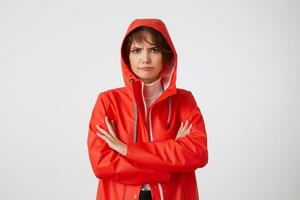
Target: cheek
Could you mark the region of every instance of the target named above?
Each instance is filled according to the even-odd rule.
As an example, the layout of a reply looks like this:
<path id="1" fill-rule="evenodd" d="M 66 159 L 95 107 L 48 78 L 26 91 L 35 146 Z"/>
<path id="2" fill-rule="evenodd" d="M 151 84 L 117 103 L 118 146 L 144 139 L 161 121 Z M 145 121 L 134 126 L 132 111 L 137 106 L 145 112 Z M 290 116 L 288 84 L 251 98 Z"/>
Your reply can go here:
<path id="1" fill-rule="evenodd" d="M 138 57 L 133 55 L 129 55 L 129 62 L 132 63 L 137 63 L 139 59 L 138 58 Z"/>
<path id="2" fill-rule="evenodd" d="M 157 63 L 159 64 L 159 62 L 162 66 L 163 60 L 162 54 L 158 54 L 160 55 L 157 55 L 156 60 Z"/>
<path id="3" fill-rule="evenodd" d="M 129 60 L 131 67 L 136 67 L 137 60 L 134 56 L 130 56 L 129 59 Z"/>
<path id="4" fill-rule="evenodd" d="M 137 59 L 132 56 L 130 56 L 129 59 L 131 71 L 132 71 L 136 76 L 138 72 L 137 68 L 138 66 L 137 62 Z"/>
<path id="5" fill-rule="evenodd" d="M 160 66 L 157 71 L 157 74 L 160 74 L 162 72 L 162 68 L 164 67 Z"/>
<path id="6" fill-rule="evenodd" d="M 157 67 L 158 65 L 160 69 L 161 69 L 163 65 L 163 61 L 162 56 L 158 56 L 155 60 Z"/>

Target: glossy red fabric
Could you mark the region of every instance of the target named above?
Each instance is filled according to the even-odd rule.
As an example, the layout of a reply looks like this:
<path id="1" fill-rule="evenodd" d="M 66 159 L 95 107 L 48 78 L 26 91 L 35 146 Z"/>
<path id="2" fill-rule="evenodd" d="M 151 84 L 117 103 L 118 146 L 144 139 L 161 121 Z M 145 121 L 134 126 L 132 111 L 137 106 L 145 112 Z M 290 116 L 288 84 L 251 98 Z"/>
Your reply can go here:
<path id="1" fill-rule="evenodd" d="M 150 106 L 148 111 L 145 111 L 142 93 L 143 83 L 136 77 L 125 63 L 122 56 L 121 63 L 125 87 L 118 88 L 106 91 L 100 93 L 95 104 L 91 117 L 87 141 L 90 161 L 95 175 L 99 180 L 97 195 L 97 200 L 125 200 L 138 199 L 140 189 L 143 184 L 150 184 L 153 200 L 192 200 L 199 199 L 195 174 L 195 170 L 205 166 L 208 161 L 207 139 L 204 120 L 200 110 L 191 92 L 176 87 L 177 59 L 177 54 L 166 27 L 162 21 L 158 19 L 137 19 L 132 22 L 129 27 L 124 38 L 133 30 L 140 26 L 148 26 L 160 31 L 168 42 L 174 54 L 172 62 L 170 65 L 164 67 L 162 74 L 162 82 L 165 89 L 161 96 Z M 119 139 L 128 145 L 128 152 L 126 156 L 123 156 L 113 150 L 101 139 L 96 134 L 96 124 L 107 130 L 104 120 L 105 115 L 115 122 L 116 133 Z M 181 122 L 187 120 L 193 124 L 190 134 L 175 141 L 175 138 Z M 134 126 L 135 122 L 134 109 L 134 102 L 136 102 L 138 120 L 137 121 L 137 143 L 134 143 Z M 153 138 L 151 142 L 150 134 Z M 167 123 L 169 118 L 169 126 Z"/>

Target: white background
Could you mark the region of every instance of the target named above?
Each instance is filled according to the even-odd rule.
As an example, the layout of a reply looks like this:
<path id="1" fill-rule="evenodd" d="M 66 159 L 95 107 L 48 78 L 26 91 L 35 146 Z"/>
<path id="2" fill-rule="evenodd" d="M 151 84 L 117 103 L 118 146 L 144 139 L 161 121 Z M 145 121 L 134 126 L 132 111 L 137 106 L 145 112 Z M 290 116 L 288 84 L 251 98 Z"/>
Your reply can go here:
<path id="1" fill-rule="evenodd" d="M 300 10 L 299 1 L 277 0 L 262 1 L 256 0 L 240 1 L 236 0 L 220 1 L 157 1 L 124 1 L 116 2 L 56 0 L 51 1 L 17 0 L 13 1 L 1 0 L 0 5 L 0 166 L 0 200 L 26 199 L 31 200 L 66 200 L 70 199 L 79 200 L 95 199 L 97 184 L 89 162 L 86 142 L 89 118 L 98 93 L 106 89 L 123 86 L 123 80 L 120 64 L 120 45 L 129 23 L 136 18 L 160 18 L 166 23 L 179 56 L 177 86 L 192 91 L 204 116 L 208 135 L 209 161 L 207 167 L 197 170 L 197 180 L 201 200 L 300 200 L 299 121 L 299 66 L 299 39 Z"/>

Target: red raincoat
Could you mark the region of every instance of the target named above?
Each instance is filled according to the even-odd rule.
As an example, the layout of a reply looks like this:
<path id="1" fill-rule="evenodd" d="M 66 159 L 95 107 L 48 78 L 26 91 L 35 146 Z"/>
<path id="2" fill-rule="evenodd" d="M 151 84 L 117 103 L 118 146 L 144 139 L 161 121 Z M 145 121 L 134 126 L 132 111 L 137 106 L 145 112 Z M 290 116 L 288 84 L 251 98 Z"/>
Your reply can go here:
<path id="1" fill-rule="evenodd" d="M 131 23 L 124 38 L 134 29 L 140 26 L 150 26 L 163 34 L 174 54 L 171 64 L 163 67 L 162 76 L 162 82 L 164 90 L 160 97 L 146 110 L 142 91 L 143 82 L 137 78 L 126 64 L 122 56 L 121 62 L 125 87 L 105 91 L 100 93 L 94 107 L 90 121 L 87 141 L 90 161 L 95 175 L 99 180 L 97 196 L 97 200 L 127 200 L 138 199 L 140 190 L 143 184 L 150 184 L 153 200 L 194 200 L 199 199 L 195 174 L 195 170 L 206 165 L 208 161 L 207 140 L 204 121 L 201 113 L 191 92 L 176 87 L 177 55 L 173 44 L 164 23 L 158 19 L 137 19 Z M 128 145 L 127 155 L 123 156 L 110 148 L 97 134 L 96 124 L 107 130 L 104 120 L 105 115 L 114 121 L 116 134 L 120 140 Z M 193 124 L 191 132 L 184 137 L 175 140 L 180 124 L 187 120 Z"/>

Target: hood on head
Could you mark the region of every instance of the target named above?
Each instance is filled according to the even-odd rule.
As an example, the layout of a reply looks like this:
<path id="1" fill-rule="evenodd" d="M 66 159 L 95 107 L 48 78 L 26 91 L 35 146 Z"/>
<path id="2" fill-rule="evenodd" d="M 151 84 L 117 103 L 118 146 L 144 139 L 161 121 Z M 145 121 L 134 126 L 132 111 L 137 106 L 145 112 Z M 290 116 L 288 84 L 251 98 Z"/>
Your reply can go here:
<path id="1" fill-rule="evenodd" d="M 161 74 L 161 79 L 165 90 L 171 90 L 175 91 L 176 89 L 176 83 L 177 61 L 177 54 L 166 27 L 164 23 L 159 19 L 135 19 L 129 26 L 125 35 L 122 42 L 121 49 L 121 63 L 122 67 L 123 77 L 126 87 L 131 85 L 131 81 L 140 81 L 140 79 L 134 75 L 130 67 L 126 63 L 124 58 L 123 57 L 122 52 L 122 48 L 124 44 L 125 39 L 130 32 L 137 28 L 141 26 L 145 26 L 150 27 L 160 32 L 164 37 L 168 43 L 173 53 L 173 57 L 170 64 L 165 65 Z"/>

